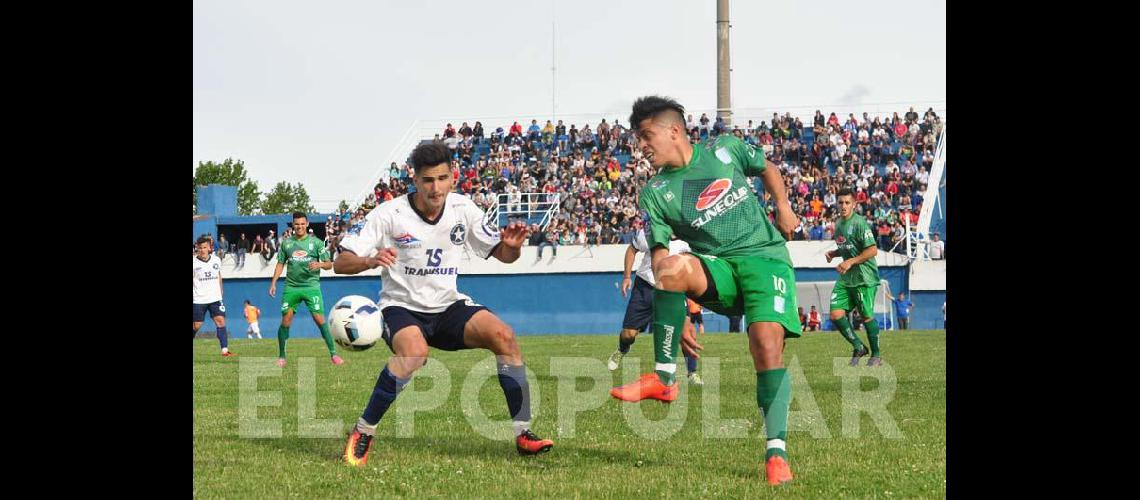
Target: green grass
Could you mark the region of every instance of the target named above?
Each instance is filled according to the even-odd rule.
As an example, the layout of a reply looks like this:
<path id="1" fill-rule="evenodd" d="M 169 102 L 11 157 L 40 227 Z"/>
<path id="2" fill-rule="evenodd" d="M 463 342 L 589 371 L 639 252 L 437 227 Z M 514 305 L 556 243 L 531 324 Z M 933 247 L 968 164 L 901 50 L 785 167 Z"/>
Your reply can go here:
<path id="1" fill-rule="evenodd" d="M 261 376 L 255 390 L 279 395 L 280 405 L 259 407 L 256 419 L 280 422 L 281 437 L 257 438 L 239 437 L 239 360 L 268 362 L 276 356 L 276 340 L 230 340 L 238 358 L 220 358 L 215 339 L 194 341 L 194 494 L 203 497 L 375 497 L 392 495 L 406 497 L 653 497 L 758 496 L 825 497 L 945 497 L 945 331 L 914 331 L 905 333 L 884 332 L 881 342 L 884 358 L 898 381 L 894 395 L 886 407 L 901 436 L 885 438 L 868 414 L 859 416 L 859 437 L 844 437 L 841 377 L 833 373 L 832 358 L 849 356 L 850 346 L 835 333 L 810 333 L 787 344 L 784 362 L 801 367 L 808 383 L 794 385 L 792 411 L 801 411 L 803 398 L 809 392 L 824 421 L 793 420 L 826 428 L 830 438 L 814 437 L 806 430 L 789 432 L 788 447 L 795 481 L 774 489 L 762 481 L 763 431 L 755 400 L 755 374 L 744 337 L 739 334 L 707 334 L 701 337 L 705 356 L 720 359 L 720 419 L 746 419 L 743 438 L 709 438 L 702 424 L 702 405 L 709 387 L 683 386 L 688 414 L 680 431 L 660 441 L 638 437 L 623 414 L 622 403 L 607 398 L 598 408 L 578 413 L 573 438 L 559 430 L 558 405 L 558 380 L 549 373 L 552 357 L 589 357 L 601 364 L 616 346 L 616 335 L 522 336 L 519 342 L 540 393 L 533 430 L 557 442 L 552 452 L 536 457 L 518 457 L 512 442 L 487 439 L 474 431 L 461 410 L 460 393 L 467 373 L 490 354 L 486 351 L 432 352 L 433 360 L 450 370 L 451 388 L 447 401 L 436 409 L 414 414 L 414 437 L 396 437 L 395 413 L 400 406 L 417 400 L 406 391 L 429 391 L 435 383 L 427 377 L 414 380 L 382 421 L 366 468 L 351 469 L 339 461 L 345 442 L 344 433 L 359 417 L 389 352 L 382 343 L 367 352 L 342 352 L 346 365 L 332 366 L 320 339 L 292 339 L 289 364 L 278 376 Z M 298 436 L 298 376 L 305 357 L 315 365 L 315 418 L 333 420 L 338 427 L 335 439 Z M 494 377 L 480 386 L 478 402 L 489 419 L 507 421 L 506 403 Z M 601 391 L 637 375 L 627 363 L 599 388 L 589 379 L 578 379 L 576 391 Z M 651 337 L 642 335 L 628 356 L 640 358 L 640 373 L 652 369 Z M 660 420 L 682 406 L 649 401 L 638 403 L 647 419 Z M 880 385 L 873 377 L 860 378 L 859 390 L 871 391 Z"/>

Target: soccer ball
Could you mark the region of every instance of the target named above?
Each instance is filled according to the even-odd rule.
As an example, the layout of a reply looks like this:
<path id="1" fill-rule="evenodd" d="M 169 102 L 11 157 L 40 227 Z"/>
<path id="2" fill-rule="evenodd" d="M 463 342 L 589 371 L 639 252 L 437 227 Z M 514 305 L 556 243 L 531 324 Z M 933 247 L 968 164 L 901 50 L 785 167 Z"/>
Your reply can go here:
<path id="1" fill-rule="evenodd" d="M 335 342 L 344 348 L 355 351 L 361 351 L 371 348 L 382 336 L 383 330 L 382 315 L 377 305 L 371 300 L 363 296 L 351 295 L 342 298 L 336 302 L 330 315 L 330 330 Z"/>

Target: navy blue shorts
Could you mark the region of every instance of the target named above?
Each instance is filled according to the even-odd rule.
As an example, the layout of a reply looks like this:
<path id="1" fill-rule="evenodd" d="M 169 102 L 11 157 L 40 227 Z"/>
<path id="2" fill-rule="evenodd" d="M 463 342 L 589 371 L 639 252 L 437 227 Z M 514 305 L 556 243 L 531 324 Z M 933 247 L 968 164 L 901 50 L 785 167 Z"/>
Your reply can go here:
<path id="1" fill-rule="evenodd" d="M 459 300 L 440 313 L 423 313 L 396 306 L 385 307 L 382 311 L 384 324 L 383 339 L 393 353 L 392 336 L 403 328 L 414 325 L 419 327 L 424 338 L 429 346 L 446 351 L 455 351 L 471 348 L 464 343 L 463 336 L 465 326 L 469 319 L 480 310 L 490 310 L 484 306 L 476 305 L 465 300 Z"/>
<path id="2" fill-rule="evenodd" d="M 211 317 L 224 316 L 225 308 L 221 301 L 217 301 L 209 304 L 194 304 L 193 322 L 203 322 L 207 311 L 209 311 Z"/>
<path id="3" fill-rule="evenodd" d="M 648 331 L 652 324 L 653 314 L 654 287 L 640 277 L 636 277 L 631 288 L 631 295 L 626 310 L 622 328 L 640 331 Z"/>

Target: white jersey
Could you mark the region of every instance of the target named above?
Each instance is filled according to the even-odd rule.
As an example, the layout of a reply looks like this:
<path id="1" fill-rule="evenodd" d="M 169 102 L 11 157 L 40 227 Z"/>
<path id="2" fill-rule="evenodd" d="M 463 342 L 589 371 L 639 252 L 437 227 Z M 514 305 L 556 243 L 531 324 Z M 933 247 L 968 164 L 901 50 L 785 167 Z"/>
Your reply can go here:
<path id="1" fill-rule="evenodd" d="M 653 274 L 651 258 L 645 235 L 644 228 L 637 232 L 631 243 L 635 250 L 644 254 L 638 269 L 636 275 L 651 285 L 655 285 L 655 278 Z M 687 242 L 678 239 L 669 241 L 669 255 L 690 252 L 690 248 Z"/>
<path id="2" fill-rule="evenodd" d="M 383 272 L 379 307 L 398 306 L 414 311 L 428 313 L 442 312 L 456 301 L 471 299 L 457 290 L 458 267 L 465 245 L 481 258 L 487 258 L 501 241 L 497 225 L 483 225 L 484 212 L 466 197 L 455 193 L 449 193 L 442 211 L 435 222 L 426 221 L 411 204 L 412 194 L 400 196 L 373 209 L 366 217 L 362 226 L 350 230 L 339 245 L 343 248 L 363 257 L 374 256 L 379 248 L 396 247 L 397 262 Z"/>
<path id="3" fill-rule="evenodd" d="M 200 260 L 197 256 L 193 256 L 194 266 L 194 304 L 208 304 L 222 300 L 222 292 L 221 285 L 219 281 L 221 265 L 220 259 L 215 255 L 211 255 L 207 261 Z"/>

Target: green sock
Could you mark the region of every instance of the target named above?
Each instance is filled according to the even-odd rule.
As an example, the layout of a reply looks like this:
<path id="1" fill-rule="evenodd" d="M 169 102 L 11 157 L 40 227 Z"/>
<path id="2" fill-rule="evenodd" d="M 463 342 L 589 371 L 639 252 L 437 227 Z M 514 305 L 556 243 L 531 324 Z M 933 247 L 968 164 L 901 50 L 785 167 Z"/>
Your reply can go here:
<path id="1" fill-rule="evenodd" d="M 862 348 L 862 343 L 859 338 L 855 335 L 847 318 L 844 317 L 837 320 L 833 320 L 842 336 L 850 343 L 851 343 L 855 350 L 858 350 Z"/>
<path id="2" fill-rule="evenodd" d="M 331 356 L 336 355 L 336 351 L 334 342 L 329 329 L 327 322 L 326 323 L 319 325 L 319 329 L 329 351 Z"/>
<path id="3" fill-rule="evenodd" d="M 661 290 L 654 290 L 654 314 L 655 318 L 653 324 L 654 350 L 656 366 L 655 371 L 662 382 L 667 385 L 671 385 L 675 382 L 676 360 L 680 345 L 680 339 L 686 313 L 686 298 L 685 293 Z"/>
<path id="4" fill-rule="evenodd" d="M 866 330 L 868 335 L 871 352 L 872 357 L 880 357 L 879 336 L 879 327 L 877 320 L 873 319 L 870 321 L 865 323 Z"/>
<path id="5" fill-rule="evenodd" d="M 791 397 L 791 381 L 785 368 L 778 368 L 756 373 L 757 383 L 756 388 L 757 402 L 765 421 L 767 442 L 766 459 L 776 456 L 780 456 L 787 459 L 786 445 L 787 423 Z"/>
<path id="6" fill-rule="evenodd" d="M 286 358 L 286 344 L 289 337 L 289 327 L 283 325 L 279 327 L 278 332 L 279 358 Z"/>

